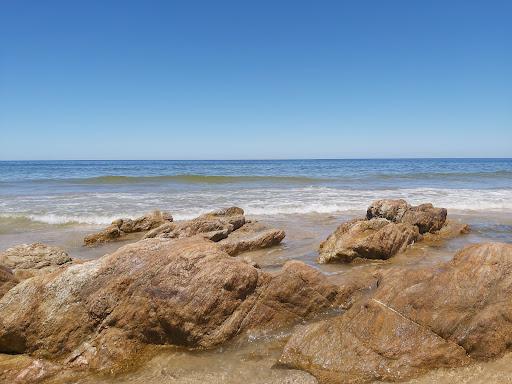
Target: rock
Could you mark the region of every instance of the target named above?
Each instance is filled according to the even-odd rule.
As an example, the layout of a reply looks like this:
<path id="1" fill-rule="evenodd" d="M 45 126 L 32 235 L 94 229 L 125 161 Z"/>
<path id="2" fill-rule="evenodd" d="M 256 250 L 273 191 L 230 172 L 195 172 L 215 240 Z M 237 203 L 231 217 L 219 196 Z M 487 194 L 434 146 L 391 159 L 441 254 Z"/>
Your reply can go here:
<path id="1" fill-rule="evenodd" d="M 383 274 L 374 294 L 353 306 L 343 315 L 304 327 L 293 334 L 286 346 L 280 359 L 281 364 L 310 372 L 324 383 L 361 383 L 375 380 L 396 381 L 408 379 L 435 368 L 461 366 L 478 359 L 486 360 L 500 356 L 512 347 L 512 254 L 512 245 L 501 243 L 486 243 L 469 246 L 459 251 L 450 262 L 435 266 L 408 270 L 396 269 Z"/>
<path id="2" fill-rule="evenodd" d="M 158 211 L 154 211 L 149 214 L 135 219 L 120 219 L 113 221 L 111 225 L 99 232 L 88 235 L 84 239 L 84 245 L 90 246 L 118 240 L 124 237 L 126 234 L 131 233 L 145 232 L 174 221 L 172 217 L 169 213 Z"/>
<path id="3" fill-rule="evenodd" d="M 146 344 L 172 344 L 195 348 L 210 348 L 243 333 L 265 333 L 300 321 L 320 311 L 327 311 L 336 301 L 337 289 L 320 273 L 300 262 L 288 263 L 280 272 L 273 274 L 262 271 L 221 251 L 213 242 L 197 237 L 180 239 L 148 239 L 124 246 L 115 252 L 98 259 L 70 266 L 56 273 L 37 276 L 12 287 L 0 301 L 0 353 L 26 353 L 38 358 L 49 356 L 56 360 L 75 366 L 85 366 L 99 369 L 112 367 L 117 362 L 133 357 Z"/>
<path id="4" fill-rule="evenodd" d="M 231 234 L 226 238 L 219 241 L 220 248 L 231 256 L 235 256 L 243 252 L 266 248 L 279 244 L 285 238 L 285 233 L 283 230 L 271 228 L 257 222 L 253 222 L 245 225 Z"/>
<path id="5" fill-rule="evenodd" d="M 322 383 L 369 383 L 376 380 L 389 381 L 398 381 L 421 374 L 432 368 L 461 366 L 470 362 L 463 349 L 455 344 L 439 337 L 429 330 L 402 316 L 397 312 L 375 301 L 369 301 L 352 312 L 342 316 L 303 327 L 294 333 L 288 342 L 279 361 L 282 366 L 295 369 L 301 369 L 312 374 Z"/>
<path id="6" fill-rule="evenodd" d="M 13 271 L 15 276 L 20 280 L 28 278 L 41 273 L 47 273 L 52 272 L 73 261 L 69 256 L 66 251 L 58 247 L 50 246 L 40 243 L 34 243 L 29 245 L 25 244 L 19 245 L 8 249 L 0 253 L 0 265 L 6 266 Z"/>
<path id="7" fill-rule="evenodd" d="M 440 234 L 446 223 L 447 215 L 447 210 L 443 208 L 436 208 L 431 204 L 424 204 L 412 207 L 404 200 L 380 200 L 373 202 L 367 210 L 366 219 L 350 221 L 341 225 L 320 245 L 318 262 L 325 263 L 340 261 L 350 262 L 356 259 L 387 259 L 402 251 L 409 245 L 423 239 L 422 234 L 429 234 L 428 241 L 447 239 L 454 236 L 456 232 L 453 225 L 447 230 Z M 460 227 L 459 234 L 468 232 L 470 227 L 466 225 L 464 229 Z"/>
<path id="8" fill-rule="evenodd" d="M 0 265 L 0 297 L 1 297 L 8 291 L 18 283 L 18 281 L 11 270 L 8 268 L 2 265 Z"/>
<path id="9" fill-rule="evenodd" d="M 158 211 L 154 211 L 147 215 L 138 218 L 133 220 L 131 219 L 123 219 L 116 221 L 120 230 L 125 233 L 145 232 L 160 226 L 163 224 L 174 221 L 172 217 L 169 213 L 165 212 Z"/>
<path id="10" fill-rule="evenodd" d="M 415 206 L 411 206 L 403 199 L 397 200 L 379 200 L 372 203 L 367 210 L 367 219 L 378 218 L 384 218 L 397 223 L 405 223 L 417 226 L 421 234 L 429 232 L 433 233 L 440 230 L 443 226 L 446 220 L 447 212 L 446 208 L 436 208 L 430 203 Z"/>
<path id="11" fill-rule="evenodd" d="M 378 200 L 374 202 L 368 207 L 366 217 L 369 220 L 373 218 L 384 218 L 390 221 L 396 222 L 400 222 L 406 211 L 412 207 L 403 199 L 393 200 L 384 200 Z"/>
<path id="12" fill-rule="evenodd" d="M 445 240 L 451 239 L 458 236 L 470 233 L 471 229 L 468 224 L 462 223 L 455 221 L 450 220 L 446 220 L 444 225 L 439 231 L 432 233 L 428 232 L 424 234 L 422 239 L 422 243 L 432 243 Z"/>
<path id="13" fill-rule="evenodd" d="M 387 259 L 399 252 L 404 250 L 408 246 L 421 238 L 417 227 L 407 224 L 390 222 L 389 220 L 382 218 L 375 218 L 368 220 L 354 220 L 341 225 L 320 245 L 318 262 L 323 263 L 336 262 L 340 261 L 345 262 L 350 262 L 357 258 L 376 259 Z"/>
<path id="14" fill-rule="evenodd" d="M 436 208 L 431 204 L 424 204 L 414 207 L 412 207 L 406 211 L 401 219 L 401 222 L 417 226 L 421 234 L 429 232 L 431 233 L 439 231 L 443 226 L 447 217 L 447 210 L 444 208 Z"/>
<path id="15" fill-rule="evenodd" d="M 167 223 L 147 233 L 144 238 L 152 238 L 156 237 L 167 238 L 178 238 L 189 237 L 202 234 L 207 238 L 213 241 L 218 241 L 227 237 L 232 232 L 243 226 L 246 222 L 243 209 L 236 207 L 230 207 L 207 213 L 196 218 L 195 219 L 172 223 L 172 224 Z"/>

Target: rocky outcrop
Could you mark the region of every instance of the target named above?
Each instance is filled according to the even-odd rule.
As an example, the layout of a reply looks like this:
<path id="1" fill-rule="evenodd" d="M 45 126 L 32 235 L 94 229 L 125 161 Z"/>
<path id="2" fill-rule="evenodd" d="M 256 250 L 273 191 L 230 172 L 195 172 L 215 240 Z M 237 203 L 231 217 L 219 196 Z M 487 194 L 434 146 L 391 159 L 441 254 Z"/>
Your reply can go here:
<path id="1" fill-rule="evenodd" d="M 4 266 L 0 265 L 0 297 L 1 297 L 8 291 L 18 283 L 18 281 L 10 269 Z"/>
<path id="2" fill-rule="evenodd" d="M 338 291 L 321 273 L 301 262 L 288 262 L 279 273 L 272 274 L 262 271 L 224 252 L 214 243 L 199 236 L 180 239 L 148 239 L 124 246 L 115 252 L 93 261 L 72 265 L 56 273 L 42 275 L 26 280 L 10 289 L 0 301 L 0 352 L 13 354 L 26 353 L 36 357 L 48 356 L 72 366 L 85 366 L 98 369 L 111 367 L 118 362 L 131 357 L 145 344 L 171 344 L 207 348 L 215 346 L 243 333 L 263 333 L 289 325 L 332 307 L 336 303 Z"/>
<path id="3" fill-rule="evenodd" d="M 512 347 L 512 244 L 488 243 L 469 246 L 458 252 L 450 262 L 438 266 L 407 270 L 398 269 L 383 273 L 375 293 L 352 306 L 345 314 L 303 327 L 293 334 L 286 346 L 279 362 L 286 367 L 302 369 L 315 375 L 321 383 L 362 383 L 376 380 L 397 381 L 417 376 L 430 369 L 466 365 L 477 359 L 489 359 L 499 356 Z"/>
<path id="4" fill-rule="evenodd" d="M 29 245 L 25 244 L 19 245 L 8 249 L 0 253 L 0 265 L 4 266 L 12 270 L 17 279 L 22 280 L 41 273 L 47 273 L 52 272 L 71 262 L 71 257 L 61 248 L 53 246 L 49 246 L 41 243 L 35 243 Z"/>
<path id="5" fill-rule="evenodd" d="M 172 216 L 168 213 L 159 211 L 155 211 L 151 213 L 135 219 L 120 219 L 113 221 L 111 225 L 99 232 L 88 235 L 84 239 L 84 244 L 90 246 L 122 239 L 126 234 L 133 233 L 146 232 L 162 225 L 173 221 Z"/>
<path id="6" fill-rule="evenodd" d="M 280 244 L 285 236 L 285 231 L 278 229 L 270 228 L 258 222 L 253 222 L 245 225 L 222 240 L 218 243 L 221 249 L 230 255 L 235 256 L 241 253 L 269 247 Z"/>
<path id="7" fill-rule="evenodd" d="M 110 241 L 122 239 L 127 233 L 140 232 L 145 232 L 142 238 L 164 238 L 173 239 L 190 237 L 198 235 L 215 242 L 220 242 L 221 248 L 233 256 L 244 252 L 273 246 L 279 244 L 285 237 L 284 231 L 267 227 L 259 223 L 251 223 L 245 219 L 243 208 L 235 207 L 229 207 L 204 214 L 194 219 L 174 222 L 170 216 L 156 211 L 152 214 L 135 220 L 125 219 L 116 220 L 101 232 L 87 236 L 84 240 L 85 245 L 93 245 Z"/>
<path id="8" fill-rule="evenodd" d="M 421 234 L 429 232 L 433 233 L 439 231 L 443 226 L 447 217 L 447 210 L 444 208 L 436 208 L 430 203 L 415 206 L 411 206 L 403 199 L 397 200 L 380 200 L 373 202 L 367 210 L 367 219 L 378 218 L 383 218 L 396 223 L 405 223 L 417 226 Z"/>
<path id="9" fill-rule="evenodd" d="M 320 245 L 318 262 L 322 263 L 337 262 L 350 262 L 357 258 L 376 259 L 387 259 L 399 252 L 402 251 L 409 245 L 420 239 L 421 236 L 416 226 L 402 223 L 394 223 L 382 218 L 377 218 L 368 220 L 356 220 L 342 224 Z"/>
<path id="10" fill-rule="evenodd" d="M 256 222 L 250 222 L 246 220 L 243 209 L 236 207 L 231 207 L 207 213 L 191 220 L 171 223 L 167 223 L 148 232 L 144 238 L 181 238 L 199 235 L 205 238 L 218 243 L 221 249 L 232 256 L 235 256 L 243 252 L 266 248 L 274 246 L 280 243 L 285 237 L 285 231 L 278 229 L 269 227 L 263 224 Z"/>
<path id="11" fill-rule="evenodd" d="M 388 259 L 398 253 L 404 251 L 406 247 L 423 239 L 424 235 L 431 241 L 448 238 L 449 234 L 456 236 L 453 223 L 448 231 L 442 231 L 446 224 L 447 212 L 445 208 L 434 208 L 431 203 L 412 207 L 404 200 L 378 200 L 370 205 L 367 211 L 366 219 L 355 220 L 342 224 L 320 245 L 318 263 L 349 262 L 359 258 L 366 259 Z M 469 231 L 469 226 L 459 229 L 459 234 Z"/>
<path id="12" fill-rule="evenodd" d="M 202 215 L 194 219 L 172 223 L 167 223 L 148 232 L 144 238 L 151 238 L 155 237 L 166 238 L 181 238 L 194 236 L 200 234 L 204 237 L 214 241 L 218 241 L 227 237 L 232 232 L 243 226 L 246 222 L 243 209 L 236 207 L 230 207 Z"/>

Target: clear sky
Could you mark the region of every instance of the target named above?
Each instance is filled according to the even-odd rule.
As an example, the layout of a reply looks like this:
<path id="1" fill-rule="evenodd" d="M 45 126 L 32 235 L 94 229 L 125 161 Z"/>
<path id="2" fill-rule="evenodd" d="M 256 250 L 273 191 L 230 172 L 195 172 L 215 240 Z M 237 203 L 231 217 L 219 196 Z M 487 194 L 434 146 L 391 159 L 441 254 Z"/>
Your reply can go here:
<path id="1" fill-rule="evenodd" d="M 404 157 L 512 157 L 512 0 L 487 0 L 263 1 L 170 1 L 52 1 L 0 0 L 0 159 L 202 159 Z"/>

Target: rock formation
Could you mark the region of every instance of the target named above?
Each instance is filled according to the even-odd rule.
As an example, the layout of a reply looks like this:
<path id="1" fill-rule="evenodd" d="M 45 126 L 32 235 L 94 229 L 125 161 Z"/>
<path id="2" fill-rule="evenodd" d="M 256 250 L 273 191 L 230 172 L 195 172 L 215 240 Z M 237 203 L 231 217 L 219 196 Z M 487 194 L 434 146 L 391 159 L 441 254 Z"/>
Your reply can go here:
<path id="1" fill-rule="evenodd" d="M 12 271 L 18 280 L 25 279 L 41 273 L 47 273 L 52 272 L 71 262 L 72 260 L 67 253 L 61 248 L 38 243 L 28 245 L 26 244 L 19 245 L 8 249 L 0 253 L 0 265 L 6 267 Z"/>
<path id="2" fill-rule="evenodd" d="M 118 362 L 131 357 L 142 347 L 149 344 L 171 344 L 207 348 L 215 346 L 245 332 L 266 332 L 292 324 L 320 311 L 326 311 L 337 303 L 338 290 L 319 272 L 301 262 L 288 262 L 279 273 L 271 274 L 260 270 L 222 251 L 218 245 L 199 236 L 181 239 L 146 239 L 125 246 L 113 253 L 92 261 L 72 265 L 60 271 L 33 277 L 11 288 L 0 300 L 0 352 L 14 354 L 26 353 L 37 358 L 48 356 L 72 366 L 84 366 L 98 369 L 111 367 Z"/>
<path id="3" fill-rule="evenodd" d="M 84 242 L 88 245 L 119 239 L 130 231 L 145 232 L 142 239 L 153 238 L 167 238 L 172 239 L 190 237 L 198 235 L 215 242 L 219 242 L 222 249 L 232 256 L 248 251 L 270 247 L 279 244 L 284 238 L 286 234 L 282 230 L 268 227 L 260 223 L 246 221 L 243 209 L 236 207 L 229 207 L 204 214 L 194 219 L 175 222 L 169 219 L 170 215 L 164 221 L 158 218 L 163 214 L 157 213 L 134 220 L 122 219 L 114 221 L 111 226 L 98 233 L 86 237 Z"/>
<path id="4" fill-rule="evenodd" d="M 430 240 L 434 240 L 446 224 L 447 211 L 443 208 L 434 208 L 431 203 L 412 207 L 404 200 L 378 200 L 370 205 L 367 211 L 366 219 L 355 220 L 342 224 L 320 245 L 318 262 L 322 263 L 337 262 L 350 262 L 357 258 L 372 259 L 387 259 L 404 250 L 408 246 L 420 240 L 425 236 Z M 453 222 L 449 231 L 444 231 L 442 237 L 447 238 L 449 233 L 455 235 Z M 470 230 L 467 225 L 459 233 Z"/>
<path id="5" fill-rule="evenodd" d="M 159 211 L 155 211 L 151 213 L 135 219 L 120 219 L 113 221 L 111 225 L 99 232 L 88 235 L 84 239 L 84 244 L 90 246 L 122 239 L 126 234 L 133 233 L 146 232 L 162 225 L 173 221 L 172 216 L 168 213 Z"/>
<path id="6" fill-rule="evenodd" d="M 475 359 L 487 359 L 499 356 L 512 347 L 512 245 L 500 243 L 488 243 L 469 246 L 458 252 L 450 262 L 438 266 L 407 270 L 397 269 L 383 273 L 374 294 L 358 302 L 342 315 L 300 328 L 290 338 L 280 359 L 280 364 L 292 368 L 302 369 L 316 376 L 321 383 L 364 383 L 376 380 L 397 381 L 417 376 L 430 369 L 442 367 L 454 367 L 468 364 Z"/>

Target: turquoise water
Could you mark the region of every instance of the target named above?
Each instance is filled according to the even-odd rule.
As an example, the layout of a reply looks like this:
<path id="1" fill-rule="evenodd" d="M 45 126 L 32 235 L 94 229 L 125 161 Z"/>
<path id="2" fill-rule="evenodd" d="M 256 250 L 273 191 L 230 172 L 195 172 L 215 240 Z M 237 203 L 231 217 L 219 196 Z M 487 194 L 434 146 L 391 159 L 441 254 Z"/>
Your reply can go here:
<path id="1" fill-rule="evenodd" d="M 0 220 L 18 218 L 50 224 L 80 223 L 104 224 L 119 216 L 140 214 L 156 208 L 169 210 L 178 218 L 187 218 L 211 209 L 227 205 L 240 205 L 250 214 L 265 215 L 304 213 L 331 213 L 362 210 L 373 200 L 380 198 L 405 198 L 413 203 L 430 202 L 460 211 L 481 211 L 512 212 L 512 159 L 421 159 L 373 160 L 296 160 L 262 161 L 40 161 L 0 162 Z"/>

